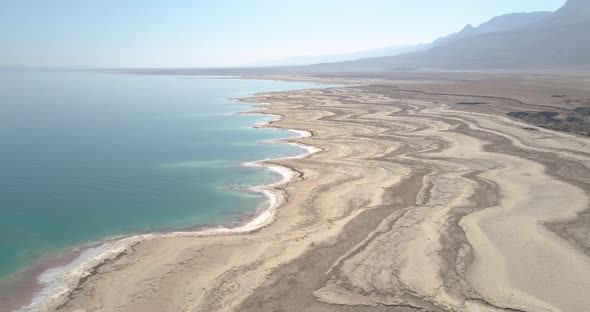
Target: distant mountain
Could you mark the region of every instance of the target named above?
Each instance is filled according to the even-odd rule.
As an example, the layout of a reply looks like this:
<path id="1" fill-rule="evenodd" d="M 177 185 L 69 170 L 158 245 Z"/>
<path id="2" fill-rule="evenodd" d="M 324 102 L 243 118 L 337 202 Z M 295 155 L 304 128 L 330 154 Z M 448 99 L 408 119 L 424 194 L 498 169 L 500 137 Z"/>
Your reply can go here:
<path id="1" fill-rule="evenodd" d="M 415 45 L 406 45 L 392 46 L 352 53 L 324 55 L 317 55 L 299 56 L 270 61 L 258 62 L 253 66 L 290 66 L 305 65 L 321 63 L 339 62 L 343 61 L 361 59 L 366 58 L 398 55 L 406 53 L 424 51 L 431 47 L 431 44 L 419 44 Z"/>
<path id="2" fill-rule="evenodd" d="M 590 22 L 590 0 L 568 0 L 565 5 L 543 21 L 543 25 L 539 26 L 552 27 L 558 27 L 578 25 L 585 25 L 587 26 Z M 586 29 L 582 29 L 582 31 L 590 31 L 587 27 Z"/>
<path id="3" fill-rule="evenodd" d="M 513 13 L 495 17 L 477 27 L 473 27 L 472 25 L 468 25 L 461 31 L 436 40 L 432 44 L 432 46 L 439 46 L 447 44 L 459 39 L 490 33 L 514 30 L 528 26 L 550 16 L 553 12 L 543 11 L 545 12 L 523 13 Z"/>
<path id="4" fill-rule="evenodd" d="M 402 68 L 478 69 L 578 69 L 582 68 L 590 69 L 590 0 L 569 0 L 562 8 L 552 13 L 541 12 L 525 14 L 511 14 L 495 18 L 477 28 L 468 26 L 460 32 L 435 41 L 429 50 L 393 56 L 362 59 L 354 61 L 317 65 L 318 69 L 337 68 L 383 70 L 392 70 Z"/>
<path id="5" fill-rule="evenodd" d="M 529 25 L 549 16 L 553 12 L 535 12 L 533 13 L 516 13 L 508 14 L 496 17 L 487 22 L 475 27 L 468 25 L 461 31 L 438 39 L 433 42 L 422 44 L 393 46 L 347 54 L 299 56 L 279 60 L 255 63 L 254 66 L 290 66 L 314 64 L 323 63 L 338 62 L 368 58 L 391 56 L 395 56 L 407 53 L 425 51 L 435 46 L 439 46 L 447 44 L 459 39 L 489 33 L 518 29 Z"/>

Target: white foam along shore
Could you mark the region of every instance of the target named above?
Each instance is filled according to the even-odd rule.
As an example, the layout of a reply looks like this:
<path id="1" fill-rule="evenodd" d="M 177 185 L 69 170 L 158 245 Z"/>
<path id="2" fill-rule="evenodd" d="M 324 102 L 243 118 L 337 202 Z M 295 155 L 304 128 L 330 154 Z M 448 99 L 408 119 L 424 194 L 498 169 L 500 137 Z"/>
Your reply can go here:
<path id="1" fill-rule="evenodd" d="M 43 272 L 37 279 L 42 288 L 33 298 L 30 304 L 17 310 L 19 312 L 39 312 L 63 302 L 81 280 L 93 274 L 94 269 L 104 263 L 116 259 L 139 242 L 160 238 L 183 237 L 197 237 L 219 235 L 228 235 L 243 234 L 256 231 L 270 224 L 274 221 L 276 209 L 281 203 L 283 199 L 281 193 L 277 191 L 277 187 L 289 183 L 295 175 L 294 171 L 287 167 L 266 163 L 274 159 L 265 159 L 256 162 L 244 163 L 243 166 L 262 167 L 277 173 L 282 177 L 279 181 L 266 185 L 249 187 L 249 190 L 262 194 L 267 198 L 266 207 L 261 207 L 256 217 L 241 226 L 232 228 L 221 226 L 192 231 L 177 231 L 166 233 L 156 233 L 136 235 L 120 238 L 113 238 L 104 240 L 97 247 L 86 247 L 75 260 L 66 265 L 49 269 Z M 295 156 L 279 158 L 277 159 L 294 158 L 304 158 L 321 151 L 317 147 L 291 142 L 286 142 L 287 139 L 278 139 L 271 142 L 293 145 L 305 150 L 305 153 Z M 255 128 L 269 127 L 272 122 L 280 120 L 283 116 L 259 112 L 260 107 L 256 107 L 256 113 L 269 116 L 270 120 L 254 124 Z M 296 133 L 301 137 L 311 137 L 313 133 L 303 130 L 286 129 L 290 131 Z M 268 105 L 268 103 L 259 103 L 263 105 Z"/>

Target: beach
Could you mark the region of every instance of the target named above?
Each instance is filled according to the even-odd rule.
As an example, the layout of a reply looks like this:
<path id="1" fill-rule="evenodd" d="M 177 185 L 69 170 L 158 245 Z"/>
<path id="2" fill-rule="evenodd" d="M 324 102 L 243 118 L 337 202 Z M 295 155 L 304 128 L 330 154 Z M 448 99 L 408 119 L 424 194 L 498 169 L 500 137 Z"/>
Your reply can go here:
<path id="1" fill-rule="evenodd" d="M 270 190 L 272 184 L 288 180 L 293 174 L 286 168 L 255 163 L 264 158 L 292 157 L 315 151 L 312 147 L 280 142 L 276 139 L 309 134 L 304 131 L 290 131 L 272 128 L 255 129 L 273 119 L 271 115 L 247 114 L 253 104 L 231 100 L 263 91 L 276 91 L 315 87 L 311 84 L 253 80 L 187 79 L 171 76 L 106 75 L 88 72 L 61 72 L 1 72 L 0 79 L 9 87 L 0 96 L 0 101 L 15 104 L 5 107 L 0 132 L 15 134 L 0 136 L 0 142 L 5 147 L 0 157 L 0 231 L 4 238 L 0 246 L 0 311 L 12 311 L 34 298 L 35 304 L 69 290 L 95 266 L 118 255 L 137 241 L 175 232 L 190 233 L 215 230 L 255 228 L 271 216 L 268 210 L 281 199 Z M 162 106 L 161 97 L 166 97 L 171 104 Z"/>
<path id="2" fill-rule="evenodd" d="M 210 229 L 205 231 L 151 234 L 116 240 L 102 259 L 91 255 L 79 279 L 69 278 L 73 285 L 52 300 L 39 302 L 33 311 L 430 311 L 585 311 L 590 304 L 587 293 L 590 288 L 590 212 L 590 138 L 582 135 L 551 130 L 506 115 L 515 111 L 566 110 L 574 103 L 588 101 L 589 82 L 582 76 L 451 74 L 437 73 L 378 77 L 259 77 L 255 78 L 347 84 L 351 86 L 264 93 L 240 100 L 261 105 L 257 113 L 282 116 L 259 126 L 295 130 L 300 136 L 280 141 L 307 147 L 305 156 L 270 159 L 248 165 L 264 165 L 284 175 L 279 183 L 253 189 L 267 195 L 270 206 L 243 227 Z M 554 94 L 567 94 L 569 103 L 558 97 Z"/>
<path id="3" fill-rule="evenodd" d="M 37 278 L 39 285 L 36 289 L 30 304 L 21 308 L 22 311 L 42 311 L 63 300 L 67 294 L 94 272 L 96 268 L 108 262 L 115 260 L 125 254 L 136 245 L 150 240 L 167 238 L 221 236 L 244 234 L 257 231 L 272 223 L 275 213 L 275 209 L 283 202 L 283 195 L 275 190 L 290 182 L 297 173 L 288 167 L 268 163 L 271 161 L 280 159 L 269 159 L 242 164 L 246 167 L 257 167 L 272 171 L 281 177 L 276 181 L 270 184 L 249 187 L 248 191 L 264 195 L 266 199 L 255 214 L 251 216 L 244 216 L 244 222 L 225 226 L 201 226 L 193 230 L 137 235 L 119 238 L 111 238 L 75 249 L 67 255 L 70 260 L 58 266 L 49 268 L 41 272 Z M 306 152 L 296 156 L 284 157 L 281 159 L 299 159 L 308 157 L 320 151 L 316 147 L 290 142 L 284 142 L 275 139 L 265 142 L 271 144 L 290 144 L 296 146 Z M 288 129 L 300 137 L 310 137 L 311 133 L 306 131 Z M 270 122 L 263 122 L 253 126 L 258 128 L 267 127 Z M 252 112 L 239 112 L 250 114 Z M 272 119 L 276 122 L 280 119 Z"/>

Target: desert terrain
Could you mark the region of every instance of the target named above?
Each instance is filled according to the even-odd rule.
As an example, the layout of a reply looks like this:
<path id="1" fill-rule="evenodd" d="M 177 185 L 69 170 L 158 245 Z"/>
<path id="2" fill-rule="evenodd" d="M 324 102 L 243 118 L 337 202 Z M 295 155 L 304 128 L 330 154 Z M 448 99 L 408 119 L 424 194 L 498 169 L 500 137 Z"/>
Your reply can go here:
<path id="1" fill-rule="evenodd" d="M 276 189 L 282 200 L 271 223 L 253 233 L 206 237 L 173 237 L 142 241 L 116 258 L 100 265 L 62 302 L 55 303 L 51 311 L 320 311 L 546 311 L 583 312 L 590 308 L 590 140 L 584 114 L 590 105 L 590 79 L 581 74 L 401 73 L 366 77 L 270 76 L 249 78 L 313 81 L 344 85 L 340 87 L 260 94 L 242 101 L 261 103 L 262 112 L 284 116 L 267 126 L 310 131 L 314 136 L 290 140 L 319 148 L 321 152 L 302 159 L 284 159 L 268 162 L 293 169 L 298 175 L 289 183 Z M 550 112 L 533 118 L 525 118 L 540 112 Z"/>

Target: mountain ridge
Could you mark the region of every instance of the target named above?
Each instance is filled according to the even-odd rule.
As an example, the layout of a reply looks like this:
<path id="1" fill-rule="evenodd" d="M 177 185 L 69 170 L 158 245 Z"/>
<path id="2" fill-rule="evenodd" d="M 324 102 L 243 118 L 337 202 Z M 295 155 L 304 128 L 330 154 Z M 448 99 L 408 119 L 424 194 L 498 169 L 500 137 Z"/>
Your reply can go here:
<path id="1" fill-rule="evenodd" d="M 439 39 L 437 44 L 425 51 L 392 56 L 362 59 L 336 63 L 315 65 L 320 68 L 338 67 L 361 68 L 376 70 L 390 70 L 414 68 L 438 69 L 519 69 L 590 68 L 590 0 L 568 0 L 563 7 L 552 13 L 537 12 L 523 15 L 532 20 L 515 22 L 510 29 L 499 31 L 489 31 L 473 35 L 466 35 L 478 28 L 467 26 L 461 32 Z M 511 19 L 520 15 L 504 15 L 492 19 L 478 27 L 486 25 L 484 29 L 505 18 Z"/>
<path id="2" fill-rule="evenodd" d="M 470 24 L 466 25 L 461 31 L 437 39 L 431 44 L 435 46 L 447 44 L 457 39 L 484 34 L 518 29 L 525 27 L 541 20 L 549 16 L 553 12 L 545 11 L 539 11 L 541 12 L 523 13 L 510 13 L 494 17 L 476 27 L 475 27 Z"/>

